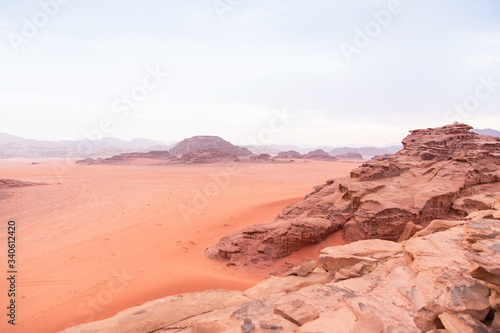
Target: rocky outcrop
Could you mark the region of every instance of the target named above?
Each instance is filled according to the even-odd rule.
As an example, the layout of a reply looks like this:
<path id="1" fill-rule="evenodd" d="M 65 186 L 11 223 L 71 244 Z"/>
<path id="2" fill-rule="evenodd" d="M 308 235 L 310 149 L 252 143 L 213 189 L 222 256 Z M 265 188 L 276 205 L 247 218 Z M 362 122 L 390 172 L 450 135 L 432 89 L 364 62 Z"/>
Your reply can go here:
<path id="1" fill-rule="evenodd" d="M 363 156 L 362 155 L 358 153 L 351 152 L 349 153 L 348 153 L 340 155 L 336 155 L 333 157 L 339 160 L 363 160 Z"/>
<path id="2" fill-rule="evenodd" d="M 213 256 L 229 260 L 234 264 L 252 264 L 285 256 L 305 246 L 317 243 L 337 231 L 342 230 L 345 241 L 350 242 L 366 239 L 381 239 L 395 241 L 400 239 L 408 222 L 425 227 L 434 219 L 461 219 L 476 210 L 492 205 L 491 198 L 500 192 L 500 138 L 479 135 L 470 131 L 471 127 L 464 124 L 454 124 L 438 128 L 412 131 L 403 141 L 404 149 L 390 158 L 365 163 L 351 172 L 350 177 L 330 180 L 318 187 L 301 202 L 287 207 L 273 223 L 252 226 L 223 238 L 206 252 Z"/>
<path id="3" fill-rule="evenodd" d="M 244 292 L 216 291 L 171 296 L 124 311 L 112 318 L 67 329 L 64 333 L 147 332 L 248 332 L 252 333 L 275 332 L 301 333 L 426 332 L 498 332 L 500 328 L 499 306 L 500 280 L 500 220 L 473 220 L 451 222 L 449 230 L 422 230 L 426 236 L 415 236 L 400 243 L 381 240 L 363 240 L 343 246 L 322 249 L 319 259 L 321 267 L 317 267 L 317 262 L 306 263 L 283 277 L 271 277 Z"/>
<path id="4" fill-rule="evenodd" d="M 174 147 L 169 150 L 170 154 L 174 156 L 181 156 L 190 153 L 195 153 L 207 149 L 216 149 L 224 153 L 239 156 L 248 156 L 252 155 L 252 152 L 246 148 L 242 147 L 236 146 L 225 140 L 219 137 L 215 136 L 196 136 L 191 138 L 186 139 L 180 142 Z"/>

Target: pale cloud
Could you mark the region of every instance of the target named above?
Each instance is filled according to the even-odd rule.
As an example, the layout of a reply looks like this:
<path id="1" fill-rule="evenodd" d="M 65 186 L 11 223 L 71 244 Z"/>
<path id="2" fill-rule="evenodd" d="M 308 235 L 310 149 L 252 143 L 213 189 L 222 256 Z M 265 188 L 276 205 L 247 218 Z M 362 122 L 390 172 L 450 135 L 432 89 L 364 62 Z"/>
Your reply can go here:
<path id="1" fill-rule="evenodd" d="M 277 143 L 307 145 L 347 145 L 371 143 L 378 145 L 397 142 L 413 127 L 443 126 L 443 115 L 448 108 L 473 92 L 478 77 L 498 72 L 500 60 L 500 9 L 491 1 L 462 2 L 459 7 L 454 0 L 405 2 L 405 10 L 380 35 L 372 39 L 362 56 L 347 65 L 339 51 L 339 43 L 352 40 L 354 28 L 372 20 L 371 12 L 387 8 L 387 0 L 332 1 L 328 0 L 245 0 L 220 21 L 211 1 L 150 1 L 143 3 L 129 0 L 89 1 L 73 1 L 18 54 L 12 52 L 6 37 L 0 43 L 0 131 L 36 138 L 81 139 L 82 130 L 109 115 L 112 102 L 140 82 L 146 67 L 158 65 L 172 73 L 171 79 L 148 97 L 127 121 L 117 123 L 113 135 L 124 138 L 149 137 L 171 141 L 208 132 L 240 143 L 267 124 L 275 109 L 286 108 L 297 113 L 297 119 L 275 138 Z M 39 8 L 38 0 L 28 0 L 5 4 L 0 15 L 0 34 L 4 36 L 10 31 L 20 31 L 23 17 L 32 15 Z M 475 126 L 499 126 L 500 91 L 466 120 Z M 51 120 L 40 125 L 43 116 Z"/>
<path id="2" fill-rule="evenodd" d="M 500 54 L 481 54 L 483 55 L 479 55 L 466 59 L 465 62 L 468 66 L 475 67 L 492 67 L 497 64 L 500 64 Z"/>

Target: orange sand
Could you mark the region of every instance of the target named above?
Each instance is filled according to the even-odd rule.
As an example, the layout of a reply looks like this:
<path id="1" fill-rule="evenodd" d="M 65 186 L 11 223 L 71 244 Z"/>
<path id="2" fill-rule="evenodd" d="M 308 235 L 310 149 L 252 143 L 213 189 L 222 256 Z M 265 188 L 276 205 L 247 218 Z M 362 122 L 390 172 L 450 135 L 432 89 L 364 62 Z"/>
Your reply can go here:
<path id="1" fill-rule="evenodd" d="M 14 219 L 17 223 L 17 315 L 15 328 L 7 324 L 4 309 L 0 323 L 0 332 L 56 332 L 73 325 L 105 318 L 127 308 L 155 299 L 173 294 L 211 289 L 229 289 L 244 290 L 264 279 L 266 272 L 249 272 L 206 257 L 204 249 L 214 244 L 223 236 L 252 224 L 271 222 L 287 204 L 299 201 L 317 185 L 329 178 L 346 175 L 358 163 L 342 162 L 299 162 L 288 164 L 243 164 L 231 166 L 235 171 L 222 164 L 198 166 L 158 166 L 139 164 L 120 166 L 94 166 L 66 164 L 59 160 L 36 161 L 39 165 L 31 165 L 32 160 L 0 160 L 0 177 L 35 182 L 46 182 L 50 185 L 0 190 L 0 241 L 1 271 L 7 272 L 7 222 Z M 288 261 L 299 263 L 309 258 L 316 258 L 321 247 L 342 242 L 338 235 L 334 235 L 320 245 L 311 247 L 279 261 L 274 268 Z M 0 300 L 3 310 L 8 302 L 6 278 L 0 279 Z M 183 216 L 180 207 L 188 207 L 189 220 Z"/>

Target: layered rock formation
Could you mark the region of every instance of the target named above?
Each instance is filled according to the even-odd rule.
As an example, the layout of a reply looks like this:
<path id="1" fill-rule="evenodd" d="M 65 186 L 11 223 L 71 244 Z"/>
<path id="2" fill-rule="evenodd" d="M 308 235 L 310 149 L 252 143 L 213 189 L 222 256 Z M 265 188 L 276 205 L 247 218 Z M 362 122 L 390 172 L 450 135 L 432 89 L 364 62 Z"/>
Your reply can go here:
<path id="1" fill-rule="evenodd" d="M 192 332 L 262 333 L 267 332 L 308 333 L 349 333 L 416 332 L 484 333 L 500 331 L 500 220 L 475 219 L 470 221 L 448 221 L 447 228 L 439 221 L 433 224 L 442 227 L 426 229 L 401 243 L 384 240 L 362 240 L 343 246 L 326 248 L 321 251 L 319 262 L 309 262 L 295 268 L 283 277 L 272 277 L 243 292 L 222 290 L 171 296 L 123 311 L 112 318 L 67 329 L 64 333 L 159 332 L 185 333 Z M 500 208 L 500 195 L 494 203 Z"/>
<path id="2" fill-rule="evenodd" d="M 471 127 L 464 124 L 454 124 L 438 128 L 415 130 L 403 140 L 404 149 L 389 158 L 366 163 L 351 172 L 350 177 L 330 180 L 318 187 L 301 202 L 287 207 L 273 223 L 252 226 L 223 238 L 213 247 L 207 249 L 207 254 L 229 260 L 234 264 L 251 264 L 283 257 L 306 246 L 317 243 L 335 232 L 342 230 L 344 239 L 348 242 L 366 239 L 398 240 L 405 229 L 406 223 L 411 222 L 418 226 L 427 226 L 433 219 L 453 219 L 462 218 L 472 211 L 483 208 L 474 204 L 474 196 L 481 194 L 491 194 L 500 193 L 500 138 L 479 135 L 470 131 Z"/>
<path id="3" fill-rule="evenodd" d="M 195 153 L 202 150 L 212 148 L 216 149 L 225 153 L 234 155 L 239 156 L 248 156 L 252 155 L 252 152 L 246 148 L 242 147 L 236 146 L 225 140 L 219 137 L 215 136 L 196 136 L 191 138 L 186 139 L 180 142 L 174 147 L 169 150 L 170 154 L 174 156 L 181 156 L 188 153 Z"/>

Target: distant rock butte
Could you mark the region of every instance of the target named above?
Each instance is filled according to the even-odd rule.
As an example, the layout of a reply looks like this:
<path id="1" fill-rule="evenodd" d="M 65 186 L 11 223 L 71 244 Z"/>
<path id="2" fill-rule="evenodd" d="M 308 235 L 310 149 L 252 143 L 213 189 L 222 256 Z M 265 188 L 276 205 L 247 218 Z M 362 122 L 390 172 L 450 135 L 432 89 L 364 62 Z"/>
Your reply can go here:
<path id="1" fill-rule="evenodd" d="M 277 156 L 278 159 L 302 159 L 309 160 L 332 161 L 337 161 L 337 158 L 332 156 L 327 152 L 321 149 L 317 149 L 312 151 L 311 151 L 306 154 L 303 155 L 298 152 L 294 150 L 280 152 Z"/>
<path id="2" fill-rule="evenodd" d="M 170 154 L 174 156 L 181 156 L 188 153 L 194 153 L 202 150 L 211 148 L 216 149 L 224 153 L 230 154 L 238 156 L 248 156 L 253 155 L 251 151 L 246 148 L 242 147 L 236 146 L 225 140 L 219 137 L 215 136 L 196 136 L 191 138 L 186 139 L 180 142 L 174 147 L 169 150 Z"/>
<path id="3" fill-rule="evenodd" d="M 358 241 L 344 246 L 330 247 L 321 250 L 319 262 L 307 262 L 293 269 L 282 277 L 273 276 L 245 291 L 214 290 L 166 297 L 128 309 L 111 318 L 66 329 L 64 333 L 104 333 L 167 332 L 186 333 L 190 332 L 263 333 L 277 332 L 290 333 L 377 333 L 394 332 L 417 333 L 423 332 L 476 333 L 500 332 L 500 221 L 493 219 L 474 219 L 469 221 L 438 221 L 401 243 L 375 239 Z M 493 210 L 491 214 L 499 214 L 499 210 Z M 500 195 L 495 202 L 500 206 Z"/>
<path id="4" fill-rule="evenodd" d="M 209 255 L 228 260 L 235 265 L 252 265 L 268 262 L 288 255 L 306 246 L 318 243 L 336 231 L 342 231 L 344 240 L 350 242 L 367 239 L 398 240 L 403 233 L 408 222 L 425 227 L 434 219 L 453 219 L 462 218 L 472 211 L 481 208 L 474 206 L 474 197 L 479 194 L 493 195 L 500 192 L 500 138 L 479 135 L 469 131 L 473 128 L 464 124 L 454 124 L 438 128 L 415 130 L 403 140 L 404 149 L 392 156 L 385 159 L 365 163 L 351 172 L 350 177 L 328 180 L 325 184 L 318 186 L 302 202 L 288 206 L 273 223 L 255 225 L 222 238 L 217 244 L 206 251 Z"/>
<path id="5" fill-rule="evenodd" d="M 89 158 L 82 160 L 76 161 L 77 164 L 87 164 L 91 165 L 96 164 L 119 164 L 126 163 L 129 161 L 142 158 L 147 159 L 168 160 L 172 159 L 171 154 L 167 151 L 163 150 L 161 151 L 152 151 L 144 153 L 135 152 L 133 153 L 125 153 L 121 154 L 108 158 L 100 158 L 92 159 L 94 158 Z"/>
<path id="6" fill-rule="evenodd" d="M 348 153 L 340 155 L 335 155 L 334 157 L 339 160 L 363 160 L 363 156 L 361 154 L 357 153 L 349 152 L 351 153 Z"/>
<path id="7" fill-rule="evenodd" d="M 317 149 L 317 150 L 312 151 L 302 156 L 303 159 L 320 160 L 324 160 L 333 161 L 337 160 L 336 158 L 332 156 L 328 153 L 321 149 Z"/>
<path id="8" fill-rule="evenodd" d="M 302 155 L 298 152 L 294 150 L 288 150 L 290 151 L 286 151 L 278 153 L 277 157 L 279 158 L 292 159 L 302 158 Z"/>

